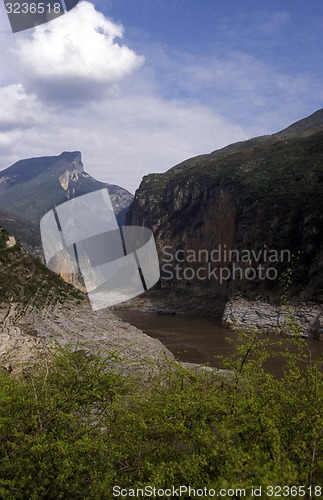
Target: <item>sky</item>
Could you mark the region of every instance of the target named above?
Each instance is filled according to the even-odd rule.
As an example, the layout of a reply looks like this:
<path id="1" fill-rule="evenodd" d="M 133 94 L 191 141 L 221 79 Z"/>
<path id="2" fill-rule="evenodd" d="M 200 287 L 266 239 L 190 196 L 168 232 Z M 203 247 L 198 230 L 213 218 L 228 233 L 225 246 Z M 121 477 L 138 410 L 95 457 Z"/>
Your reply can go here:
<path id="1" fill-rule="evenodd" d="M 98 180 L 119 185 L 133 192 L 137 189 L 143 176 L 155 172 L 163 172 L 187 158 L 216 150 L 228 144 L 259 135 L 274 133 L 323 107 L 323 2 L 319 0 L 225 0 L 83 0 L 67 14 L 36 28 L 13 34 L 2 1 L 0 4 L 0 171 L 22 158 L 57 155 L 64 151 L 81 151 L 85 170 Z"/>

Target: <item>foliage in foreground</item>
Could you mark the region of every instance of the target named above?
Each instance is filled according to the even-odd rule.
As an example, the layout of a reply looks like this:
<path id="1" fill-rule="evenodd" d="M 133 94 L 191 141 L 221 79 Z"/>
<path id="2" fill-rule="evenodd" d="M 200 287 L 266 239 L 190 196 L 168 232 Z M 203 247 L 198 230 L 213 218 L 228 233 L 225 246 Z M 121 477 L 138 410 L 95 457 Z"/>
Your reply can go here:
<path id="1" fill-rule="evenodd" d="M 18 381 L 3 370 L 0 375 L 0 499 L 112 499 L 112 486 L 138 487 L 148 484 L 160 488 L 185 484 L 197 487 L 222 488 L 240 488 L 255 485 L 318 485 L 323 475 L 323 381 L 320 361 L 312 361 L 301 339 L 295 340 L 299 347 L 298 355 L 286 354 L 286 365 L 283 377 L 275 378 L 263 368 L 267 350 L 257 334 L 242 334 L 233 357 L 223 362 L 232 371 L 220 374 L 205 370 L 195 373 L 170 365 L 157 377 L 145 381 L 112 372 L 110 360 L 62 350 L 50 365 Z"/>

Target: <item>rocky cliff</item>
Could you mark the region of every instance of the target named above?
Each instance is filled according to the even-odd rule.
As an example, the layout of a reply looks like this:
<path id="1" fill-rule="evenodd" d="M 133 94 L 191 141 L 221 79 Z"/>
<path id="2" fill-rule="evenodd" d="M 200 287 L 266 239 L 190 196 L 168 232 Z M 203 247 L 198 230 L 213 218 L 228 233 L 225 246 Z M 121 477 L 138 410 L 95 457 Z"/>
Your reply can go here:
<path id="1" fill-rule="evenodd" d="M 153 230 L 159 250 L 163 286 L 167 287 L 205 290 L 207 294 L 212 293 L 225 303 L 229 298 L 242 296 L 251 300 L 260 299 L 276 303 L 289 285 L 289 299 L 323 303 L 323 272 L 323 109 L 313 115 L 272 136 L 266 136 L 235 144 L 209 154 L 188 160 L 162 174 L 154 174 L 144 177 L 127 214 L 127 223 L 147 226 Z"/>

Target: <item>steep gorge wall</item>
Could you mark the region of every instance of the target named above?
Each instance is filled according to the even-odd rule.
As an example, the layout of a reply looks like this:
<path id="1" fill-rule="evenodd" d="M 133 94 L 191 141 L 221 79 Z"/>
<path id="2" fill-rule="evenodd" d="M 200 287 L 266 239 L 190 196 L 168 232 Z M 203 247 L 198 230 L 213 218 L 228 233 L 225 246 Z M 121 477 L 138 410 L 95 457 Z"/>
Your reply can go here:
<path id="1" fill-rule="evenodd" d="M 168 279 L 170 266 L 168 253 L 175 255 L 177 251 L 179 256 L 185 258 L 186 252 L 197 253 L 201 250 L 216 249 L 219 244 L 224 245 L 229 249 L 234 247 L 236 213 L 238 204 L 238 198 L 236 186 L 230 183 L 216 186 L 212 189 L 205 189 L 203 182 L 197 182 L 193 179 L 186 179 L 178 184 L 169 181 L 161 197 L 150 189 L 148 176 L 136 195 L 135 200 L 127 217 L 127 224 L 143 225 L 152 229 L 155 235 L 161 266 L 161 271 L 164 285 L 172 287 L 180 286 L 188 288 L 192 286 L 200 286 L 199 279 L 185 280 Z M 212 283 L 212 287 L 215 291 L 225 295 L 228 293 L 228 286 L 218 288 L 216 283 Z M 190 262 L 183 265 L 194 269 L 200 267 L 200 262 Z M 210 282 L 206 280 L 202 286 L 210 286 Z M 172 264 L 176 265 L 176 258 Z M 147 189 L 144 188 L 147 181 Z"/>
<path id="2" fill-rule="evenodd" d="M 225 300 L 235 296 L 242 296 L 251 300 L 262 299 L 278 303 L 289 278 L 279 279 L 283 273 L 292 268 L 292 285 L 289 292 L 290 300 L 323 302 L 323 277 L 322 273 L 323 253 L 323 164 L 322 160 L 323 136 L 320 132 L 311 138 L 286 141 L 256 146 L 223 158 L 205 158 L 191 166 L 172 169 L 164 174 L 154 174 L 144 177 L 127 215 L 127 224 L 143 225 L 153 229 L 159 251 L 162 271 L 162 284 L 166 286 L 205 290 L 214 293 Z M 166 246 L 168 253 L 175 254 L 180 249 L 180 266 L 182 270 L 188 267 L 194 270 L 186 275 L 189 279 L 169 279 L 170 273 L 166 277 L 163 268 Z M 198 262 L 189 262 L 190 256 L 204 249 L 210 255 L 215 249 L 221 249 L 223 255 L 213 263 L 197 258 Z M 218 269 L 217 276 L 212 275 L 210 279 L 197 279 L 196 270 L 200 265 Z M 231 275 L 220 282 L 219 269 L 226 267 Z M 241 260 L 234 263 L 244 272 L 233 274 L 233 261 L 237 259 L 237 253 Z M 262 273 L 251 279 L 259 264 L 263 267 Z M 232 260 L 228 255 L 232 249 L 235 253 Z M 277 277 L 273 271 L 266 274 L 272 268 L 276 269 Z M 176 264 L 176 259 L 166 268 Z"/>

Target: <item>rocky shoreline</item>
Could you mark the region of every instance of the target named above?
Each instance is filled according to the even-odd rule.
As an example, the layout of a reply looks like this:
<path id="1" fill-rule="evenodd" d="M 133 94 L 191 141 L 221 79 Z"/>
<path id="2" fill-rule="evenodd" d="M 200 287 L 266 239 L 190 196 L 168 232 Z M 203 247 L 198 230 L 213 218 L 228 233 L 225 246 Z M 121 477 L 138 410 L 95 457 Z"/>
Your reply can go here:
<path id="1" fill-rule="evenodd" d="M 312 303 L 301 303 L 285 306 L 280 304 L 274 305 L 262 299 L 247 300 L 240 297 L 232 298 L 225 303 L 222 299 L 215 305 L 216 297 L 209 297 L 205 294 L 186 294 L 170 292 L 168 293 L 155 291 L 151 293 L 146 293 L 114 308 L 114 310 L 129 310 L 162 314 L 195 314 L 203 316 L 217 316 L 221 321 L 223 326 L 232 330 L 239 328 L 249 331 L 255 328 L 270 334 L 291 334 L 292 329 L 296 329 L 302 336 L 318 340 L 323 340 L 323 305 Z"/>
<path id="2" fill-rule="evenodd" d="M 113 353 L 124 363 L 129 364 L 129 369 L 144 370 L 151 365 L 162 364 L 168 360 L 174 360 L 173 354 L 168 351 L 159 340 L 150 337 L 131 325 L 122 321 L 107 308 L 98 312 L 93 312 L 88 303 L 80 305 L 72 302 L 66 304 L 53 306 L 39 310 L 32 308 L 23 308 L 19 303 L 0 304 L 0 365 L 11 372 L 18 373 L 37 363 L 44 354 L 57 346 L 68 346 L 72 349 L 82 350 L 89 354 L 98 353 L 103 356 L 107 356 Z"/>
<path id="3" fill-rule="evenodd" d="M 222 320 L 223 325 L 229 329 L 242 328 L 249 331 L 255 328 L 271 334 L 293 334 L 293 331 L 299 332 L 302 336 L 318 340 L 323 340 L 323 327 L 322 323 L 323 307 L 317 304 L 301 303 L 287 306 L 283 305 L 273 305 L 260 299 L 251 301 L 241 298 L 233 298 L 226 304 Z"/>
<path id="4" fill-rule="evenodd" d="M 108 308 L 94 313 L 87 302 L 81 304 L 71 301 L 63 305 L 53 305 L 39 310 L 34 307 L 23 307 L 19 303 L 0 304 L 0 365 L 11 372 L 19 373 L 28 367 L 37 363 L 43 354 L 58 345 L 82 350 L 87 353 L 96 353 L 107 356 L 113 353 L 133 370 L 145 371 L 150 364 L 162 366 L 165 361 L 174 360 L 174 355 L 158 340 L 147 335 L 135 327 L 121 320 Z M 222 326 L 232 329 L 242 328 L 246 331 L 257 329 L 270 334 L 292 334 L 294 327 L 302 336 L 323 341 L 322 321 L 322 306 L 315 304 L 300 304 L 287 307 L 270 304 L 260 299 L 251 301 L 238 297 L 227 301 L 222 316 Z M 144 294 L 114 308 L 114 310 L 128 310 L 166 314 L 199 314 L 205 316 L 214 316 L 220 307 L 211 308 L 209 300 L 205 301 L 205 297 L 178 295 L 172 293 L 168 294 Z"/>

